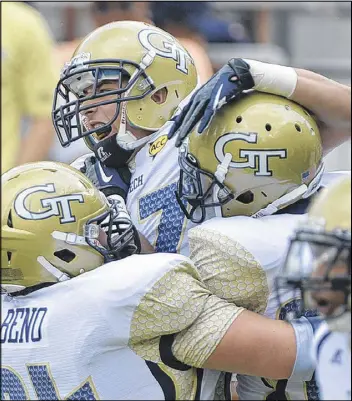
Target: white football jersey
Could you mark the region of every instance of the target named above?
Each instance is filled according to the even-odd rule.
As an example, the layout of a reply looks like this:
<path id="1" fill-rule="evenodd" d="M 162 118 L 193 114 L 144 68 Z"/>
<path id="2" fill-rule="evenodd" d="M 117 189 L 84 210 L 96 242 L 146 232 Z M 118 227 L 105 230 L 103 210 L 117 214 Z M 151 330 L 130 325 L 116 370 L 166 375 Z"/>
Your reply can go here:
<path id="1" fill-rule="evenodd" d="M 2 295 L 1 332 L 1 399 L 76 399 L 83 400 L 106 399 L 114 400 L 129 399 L 157 400 L 198 399 L 202 386 L 202 370 L 188 366 L 201 366 L 222 338 L 241 310 L 211 295 L 200 281 L 199 274 L 188 258 L 175 254 L 153 254 L 149 255 L 135 255 L 120 261 L 110 263 L 73 279 L 43 288 L 23 296 Z M 212 399 L 215 389 L 207 389 L 208 399 Z M 206 328 L 213 327 L 215 321 L 217 326 L 216 334 Z"/>
<path id="2" fill-rule="evenodd" d="M 151 135 L 148 142 L 136 155 L 130 167 L 132 174 L 129 192 L 127 198 L 127 208 L 136 227 L 148 240 L 155 248 L 157 252 L 177 252 L 189 256 L 187 230 L 195 225 L 187 220 L 176 200 L 175 193 L 180 171 L 178 160 L 178 150 L 175 146 L 176 137 L 168 140 L 167 136 L 171 122 L 167 122 L 162 129 Z"/>
<path id="3" fill-rule="evenodd" d="M 328 325 L 324 322 L 319 327 L 315 335 L 313 351 L 313 355 L 316 361 L 316 376 L 319 386 L 322 400 L 351 400 L 351 333 L 349 332 L 334 332 L 330 331 Z"/>
<path id="4" fill-rule="evenodd" d="M 275 279 L 281 270 L 291 234 L 299 221 L 305 215 L 295 214 L 277 214 L 256 219 L 249 217 L 240 216 L 228 218 L 214 218 L 189 231 L 190 257 L 195 264 L 207 287 L 212 293 L 237 305 L 267 316 L 274 319 L 284 319 L 284 314 L 296 307 L 296 302 L 293 292 L 288 291 L 280 296 L 285 304 L 279 305 L 275 290 Z M 244 375 L 237 375 L 237 391 L 240 399 L 255 400 L 268 399 L 292 399 L 307 400 L 318 399 L 317 387 L 315 381 L 305 382 L 296 382 L 284 380 L 278 381 Z"/>

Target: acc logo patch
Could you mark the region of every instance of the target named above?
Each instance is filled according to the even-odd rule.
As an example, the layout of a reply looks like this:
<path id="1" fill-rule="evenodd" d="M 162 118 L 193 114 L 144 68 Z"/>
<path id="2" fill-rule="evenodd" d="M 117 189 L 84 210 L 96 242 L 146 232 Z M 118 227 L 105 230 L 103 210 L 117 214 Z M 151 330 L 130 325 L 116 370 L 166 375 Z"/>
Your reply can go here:
<path id="1" fill-rule="evenodd" d="M 149 155 L 153 157 L 154 157 L 162 150 L 166 143 L 167 143 L 168 139 L 167 135 L 163 135 L 157 139 L 151 144 L 149 146 Z"/>

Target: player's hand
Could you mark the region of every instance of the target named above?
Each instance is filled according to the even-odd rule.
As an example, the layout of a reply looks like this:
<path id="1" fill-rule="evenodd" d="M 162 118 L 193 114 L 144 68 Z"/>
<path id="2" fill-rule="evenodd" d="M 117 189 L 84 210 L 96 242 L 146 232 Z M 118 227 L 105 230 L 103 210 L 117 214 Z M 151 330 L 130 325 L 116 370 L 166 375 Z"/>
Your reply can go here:
<path id="1" fill-rule="evenodd" d="M 124 201 L 126 200 L 129 187 L 131 174 L 127 166 L 125 167 L 121 167 L 116 169 L 107 167 L 102 164 L 93 156 L 88 156 L 84 161 L 84 166 L 79 169 L 83 172 L 86 176 L 94 185 L 98 189 L 103 192 L 105 196 L 109 197 L 112 195 L 118 195 L 122 197 Z"/>
<path id="2" fill-rule="evenodd" d="M 175 118 L 174 123 L 168 135 L 169 139 L 175 135 L 178 135 L 175 146 L 179 147 L 183 141 L 199 121 L 198 133 L 202 133 L 207 127 L 211 121 L 217 110 L 246 90 L 253 88 L 254 82 L 250 72 L 250 67 L 243 59 L 235 58 L 228 61 L 210 80 L 197 90 L 191 98 L 189 102 Z"/>

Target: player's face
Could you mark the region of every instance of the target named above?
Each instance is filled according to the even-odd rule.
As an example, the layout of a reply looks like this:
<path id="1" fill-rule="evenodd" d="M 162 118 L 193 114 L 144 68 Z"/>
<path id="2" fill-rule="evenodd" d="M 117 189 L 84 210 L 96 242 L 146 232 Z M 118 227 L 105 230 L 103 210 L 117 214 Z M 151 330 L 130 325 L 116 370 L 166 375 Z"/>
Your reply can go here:
<path id="1" fill-rule="evenodd" d="M 339 306 L 345 303 L 345 294 L 343 291 L 335 290 L 325 290 L 323 289 L 318 291 L 313 291 L 311 294 L 312 299 L 315 303 L 319 312 L 323 315 L 327 317 L 332 316 Z M 341 277 L 346 277 L 348 274 L 348 268 L 347 264 L 343 261 L 339 260 L 332 266 L 324 261 L 324 257 L 322 260 L 318 261 L 314 270 L 312 274 L 312 278 L 322 278 L 326 277 L 326 272 L 329 271 L 328 275 L 329 279 Z"/>
<path id="2" fill-rule="evenodd" d="M 117 105 L 113 102 L 112 104 L 100 105 L 89 109 L 83 112 L 82 113 L 84 124 L 88 130 L 92 129 L 97 128 L 110 121 L 114 116 L 116 112 Z M 100 134 L 95 134 L 96 139 L 101 140 L 113 135 L 117 134 L 121 118 L 121 106 L 120 108 L 120 112 L 117 118 L 112 125 L 112 129 L 110 133 Z M 99 94 L 114 90 L 119 89 L 117 81 L 106 81 L 103 83 L 101 83 L 97 89 L 97 93 Z M 84 90 L 84 95 L 87 96 L 91 94 L 92 90 L 92 86 L 91 86 Z M 84 104 L 86 105 L 93 104 L 96 102 L 96 98 L 91 100 L 87 100 Z M 116 95 L 111 95 L 109 96 L 105 96 L 104 100 L 116 99 Z"/>
<path id="3" fill-rule="evenodd" d="M 103 247 L 107 248 L 108 245 L 107 236 L 106 232 L 101 228 L 100 227 L 99 232 L 98 240 Z"/>

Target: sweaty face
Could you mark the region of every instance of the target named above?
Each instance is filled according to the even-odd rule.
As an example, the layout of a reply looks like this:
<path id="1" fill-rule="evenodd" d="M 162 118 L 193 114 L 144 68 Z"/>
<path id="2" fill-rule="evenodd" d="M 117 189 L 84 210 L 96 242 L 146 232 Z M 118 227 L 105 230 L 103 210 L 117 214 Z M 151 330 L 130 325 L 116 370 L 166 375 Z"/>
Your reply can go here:
<path id="1" fill-rule="evenodd" d="M 315 267 L 311 275 L 312 279 L 322 280 L 319 290 L 313 291 L 310 292 L 310 296 L 317 309 L 323 316 L 330 317 L 338 313 L 341 306 L 345 304 L 346 300 L 346 294 L 336 280 L 345 279 L 350 273 L 346 261 L 340 258 L 336 260 L 336 262 L 332 264 L 332 252 L 328 250 L 321 255 L 315 263 Z M 336 288 L 333 283 L 333 290 L 331 287 L 331 282 L 336 283 Z"/>

